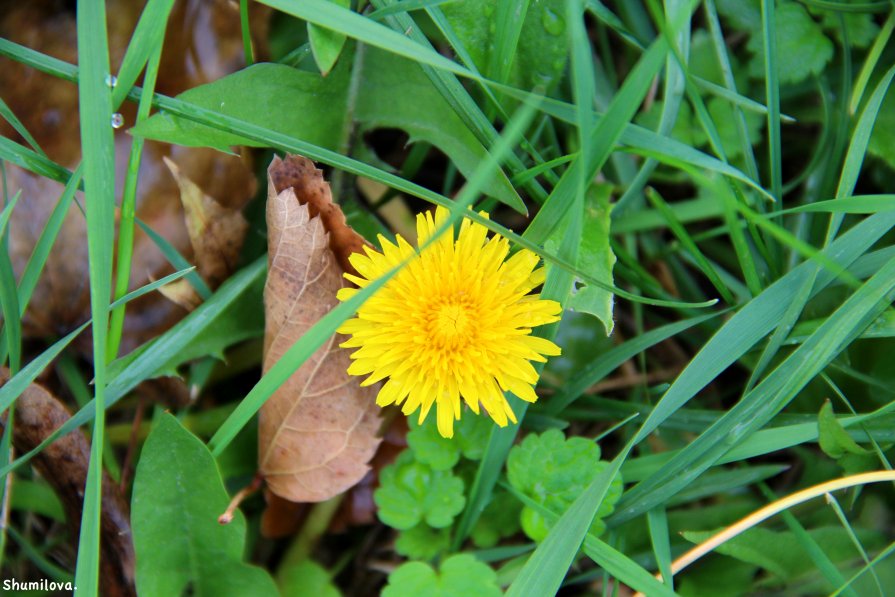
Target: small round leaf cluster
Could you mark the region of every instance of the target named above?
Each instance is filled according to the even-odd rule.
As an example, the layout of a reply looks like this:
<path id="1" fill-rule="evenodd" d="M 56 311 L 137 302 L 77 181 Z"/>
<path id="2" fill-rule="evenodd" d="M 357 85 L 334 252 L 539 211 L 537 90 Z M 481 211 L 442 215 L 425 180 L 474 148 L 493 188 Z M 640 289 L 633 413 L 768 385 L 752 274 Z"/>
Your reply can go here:
<path id="1" fill-rule="evenodd" d="M 442 563 L 438 572 L 426 563 L 420 562 L 407 562 L 396 569 L 389 575 L 388 584 L 382 592 L 382 597 L 404 597 L 410 595 L 436 595 L 442 597 L 499 597 L 503 594 L 498 586 L 496 573 L 487 565 L 468 554 L 458 554 L 448 558 Z"/>
<path id="2" fill-rule="evenodd" d="M 508 480 L 513 487 L 554 513 L 562 514 L 609 463 L 600 460 L 600 447 L 592 441 L 581 437 L 565 438 L 562 432 L 556 429 L 551 429 L 539 435 L 533 434 L 511 450 L 507 464 Z M 613 512 L 615 504 L 622 494 L 623 484 L 620 476 L 615 476 L 605 497 L 588 531 L 596 536 L 602 535 L 606 527 L 603 519 Z M 522 509 L 521 522 L 523 530 L 532 540 L 541 541 L 546 537 L 552 525 L 541 513 L 527 506 Z"/>
<path id="3" fill-rule="evenodd" d="M 448 527 L 465 506 L 464 482 L 449 471 L 436 471 L 429 466 L 414 459 L 413 453 L 406 449 L 393 464 L 383 469 L 380 475 L 380 486 L 374 493 L 374 500 L 378 508 L 379 518 L 386 524 L 398 530 L 408 530 L 423 522 L 435 529 Z"/>

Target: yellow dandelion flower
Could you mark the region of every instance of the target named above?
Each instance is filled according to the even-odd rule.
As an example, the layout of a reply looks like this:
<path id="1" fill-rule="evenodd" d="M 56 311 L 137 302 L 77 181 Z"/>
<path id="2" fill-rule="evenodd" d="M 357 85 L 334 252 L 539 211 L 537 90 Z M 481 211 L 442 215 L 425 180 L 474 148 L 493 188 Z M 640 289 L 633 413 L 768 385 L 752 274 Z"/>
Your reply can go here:
<path id="1" fill-rule="evenodd" d="M 380 235 L 381 253 L 365 247 L 365 255 L 354 253 L 349 260 L 360 276 L 345 274 L 346 278 L 362 288 L 408 258 L 413 259 L 360 307 L 355 317 L 346 321 L 337 331 L 352 336 L 340 346 L 356 349 L 348 373 L 367 377 L 361 385 L 369 385 L 388 378 L 377 396 L 377 405 L 401 404 L 405 416 L 420 408 L 419 422 L 424 420 L 433 404 L 437 404 L 437 426 L 442 437 L 453 437 L 453 421 L 461 417 L 461 398 L 476 415 L 481 406 L 500 427 L 517 420 L 503 393 L 508 390 L 526 402 L 535 402 L 538 374 L 530 361 L 544 362 L 548 356 L 561 354 L 555 343 L 530 335 L 533 327 L 558 321 L 561 310 L 559 302 L 541 299 L 530 291 L 544 282 L 544 268 L 537 268 L 539 256 L 522 249 L 507 259 L 510 242 L 499 236 L 487 238 L 487 228 L 464 218 L 455 241 L 453 229 L 446 232 L 415 257 L 415 249 L 398 234 L 397 246 Z M 447 209 L 438 208 L 433 219 L 431 213 L 417 215 L 416 223 L 419 246 L 423 244 L 448 217 Z M 345 287 L 337 296 L 345 301 L 358 290 Z"/>

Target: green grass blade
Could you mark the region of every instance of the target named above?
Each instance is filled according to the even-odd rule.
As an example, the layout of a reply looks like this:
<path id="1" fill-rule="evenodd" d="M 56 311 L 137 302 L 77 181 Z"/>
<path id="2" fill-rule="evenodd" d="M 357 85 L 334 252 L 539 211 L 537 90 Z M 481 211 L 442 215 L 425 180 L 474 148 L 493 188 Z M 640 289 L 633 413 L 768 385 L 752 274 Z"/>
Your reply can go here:
<path id="1" fill-rule="evenodd" d="M 114 298 L 119 298 L 125 294 L 129 286 L 133 248 L 137 189 L 144 139 L 137 137 L 133 140 L 131 147 L 121 204 L 118 231 L 118 244 Z M 138 107 L 136 121 L 138 123 L 148 117 L 151 103 L 149 99 L 154 88 L 163 46 L 159 45 L 147 63 L 144 84 L 147 94 L 141 100 Z M 124 325 L 125 310 L 123 306 L 112 311 L 110 322 L 109 341 L 107 354 L 110 361 L 117 356 Z"/>
<path id="2" fill-rule="evenodd" d="M 780 95 L 777 64 L 776 33 L 775 6 L 774 0 L 761 0 L 762 31 L 764 62 L 765 86 L 765 102 L 768 108 L 767 124 L 768 128 L 771 192 L 777 202 L 782 200 L 782 157 L 780 127 Z"/>
<path id="3" fill-rule="evenodd" d="M 165 258 L 172 266 L 179 270 L 186 270 L 192 267 L 186 258 L 181 255 L 174 246 L 140 219 L 135 218 L 135 221 L 160 250 Z M 190 284 L 203 300 L 209 299 L 212 295 L 211 289 L 196 271 L 191 271 L 185 276 Z"/>
<path id="4" fill-rule="evenodd" d="M 25 140 L 36 152 L 45 157 L 46 154 L 24 125 L 18 118 L 4 100 L 0 97 L 0 116 L 9 123 L 18 134 L 22 136 Z"/>
<path id="5" fill-rule="evenodd" d="M 105 7 L 102 3 L 80 0 L 77 12 L 77 31 L 79 66 L 79 105 L 85 193 L 87 208 L 87 237 L 91 303 L 95 396 L 98 414 L 94 422 L 91 451 L 85 490 L 75 576 L 78 596 L 92 597 L 99 594 L 100 524 L 102 483 L 102 461 L 105 420 L 106 351 L 111 283 L 115 196 L 114 140 L 111 119 L 113 110 L 111 92 L 107 80 L 110 75 Z"/>
<path id="6" fill-rule="evenodd" d="M 530 0 L 520 0 L 512 3 L 506 2 L 498 3 L 496 9 L 496 27 L 494 45 L 494 49 L 491 54 L 491 61 L 488 66 L 487 74 L 492 79 L 500 83 L 507 82 L 516 52 L 523 25 L 529 8 Z M 577 14 L 581 14 L 580 10 Z"/>
<path id="7" fill-rule="evenodd" d="M 895 10 L 890 13 L 867 55 L 858 77 L 855 82 L 849 104 L 849 114 L 855 114 L 863 98 L 864 93 L 883 51 L 887 45 L 895 27 Z"/>
<path id="8" fill-rule="evenodd" d="M 891 302 L 895 285 L 895 259 L 893 259 L 849 297 L 821 326 L 815 333 L 753 390 L 748 393 L 719 420 L 681 451 L 656 474 L 634 487 L 622 498 L 615 516 L 616 521 L 626 520 L 663 502 L 683 488 L 728 451 L 764 425 L 792 400 L 794 396 L 873 321 Z"/>
<path id="9" fill-rule="evenodd" d="M 647 521 L 652 545 L 659 571 L 662 575 L 663 581 L 669 588 L 673 590 L 673 576 L 671 572 L 671 550 L 669 538 L 669 530 L 666 510 L 662 507 L 658 507 L 651 510 L 647 513 Z"/>

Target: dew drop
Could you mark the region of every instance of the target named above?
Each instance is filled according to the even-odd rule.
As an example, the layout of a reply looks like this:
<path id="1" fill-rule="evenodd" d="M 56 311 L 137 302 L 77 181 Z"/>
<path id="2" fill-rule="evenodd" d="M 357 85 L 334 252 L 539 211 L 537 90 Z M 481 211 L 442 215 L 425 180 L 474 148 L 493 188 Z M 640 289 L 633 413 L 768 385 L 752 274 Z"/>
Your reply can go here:
<path id="1" fill-rule="evenodd" d="M 118 129 L 122 127 L 124 123 L 124 117 L 119 113 L 114 113 L 111 118 L 111 125 L 114 129 Z"/>
<path id="2" fill-rule="evenodd" d="M 546 32 L 552 35 L 557 36 L 561 35 L 565 29 L 565 23 L 563 18 L 558 14 L 549 8 L 545 8 L 542 13 L 542 24 Z"/>
<path id="3" fill-rule="evenodd" d="M 113 88 L 117 85 L 117 79 L 118 78 L 113 75 L 110 74 L 105 77 L 105 83 L 108 87 Z"/>

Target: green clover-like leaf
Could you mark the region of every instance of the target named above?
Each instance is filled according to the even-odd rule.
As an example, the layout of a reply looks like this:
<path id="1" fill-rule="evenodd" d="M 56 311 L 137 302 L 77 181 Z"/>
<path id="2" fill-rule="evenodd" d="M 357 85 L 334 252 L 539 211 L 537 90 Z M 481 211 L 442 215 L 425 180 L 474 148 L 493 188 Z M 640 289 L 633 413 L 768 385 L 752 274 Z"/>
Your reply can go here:
<path id="1" fill-rule="evenodd" d="M 438 572 L 423 562 L 408 562 L 395 569 L 389 576 L 388 583 L 382 593 L 382 597 L 404 597 L 410 595 L 424 595 L 428 597 L 499 597 L 502 593 L 496 582 L 496 573 L 488 566 L 468 554 L 459 554 L 446 559 L 442 564 Z"/>
<path id="2" fill-rule="evenodd" d="M 508 479 L 513 487 L 555 513 L 563 513 L 594 479 L 609 464 L 600 460 L 600 448 L 593 441 L 580 437 L 565 439 L 563 433 L 555 428 L 538 435 L 529 435 L 523 442 L 512 449 L 507 462 Z M 617 476 L 612 482 L 608 492 L 597 512 L 589 531 L 598 536 L 605 531 L 605 524 L 602 519 L 611 514 L 623 488 L 621 476 Z M 540 513 L 529 507 L 524 507 L 521 516 L 522 529 L 532 540 L 541 541 L 549 531 L 550 524 Z"/>
<path id="3" fill-rule="evenodd" d="M 393 464 L 383 469 L 380 475 L 380 486 L 374 493 L 374 500 L 378 507 L 380 520 L 391 527 L 401 530 L 411 529 L 423 521 L 431 527 L 442 528 L 449 526 L 465 505 L 464 484 L 462 480 L 447 471 L 435 471 L 429 466 L 415 460 L 412 450 L 405 450 Z"/>
<path id="4" fill-rule="evenodd" d="M 455 426 L 454 438 L 444 438 L 439 434 L 434 417 L 430 417 L 420 425 L 413 416 L 408 419 L 410 430 L 407 435 L 407 441 L 417 461 L 429 466 L 434 470 L 438 471 L 452 469 L 457 463 L 461 455 L 470 460 L 480 459 L 488 439 L 492 424 L 484 417 L 467 412 Z"/>
<path id="5" fill-rule="evenodd" d="M 473 543 L 480 548 L 489 548 L 495 546 L 502 538 L 511 536 L 520 530 L 520 521 L 521 504 L 513 495 L 505 491 L 496 491 L 490 502 L 483 512 L 472 531 L 471 536 Z"/>
<path id="6" fill-rule="evenodd" d="M 777 74 L 781 83 L 798 83 L 813 74 L 819 74 L 831 59 L 833 54 L 833 44 L 825 35 L 820 25 L 814 21 L 802 6 L 794 2 L 784 2 L 777 7 L 775 16 L 776 30 L 776 54 Z M 746 47 L 755 55 L 750 64 L 750 74 L 761 79 L 764 75 L 763 42 L 760 28 L 753 31 Z"/>
<path id="7" fill-rule="evenodd" d="M 409 529 L 400 532 L 395 543 L 395 551 L 408 558 L 415 560 L 432 561 L 450 547 L 450 533 L 448 529 L 434 529 L 427 524 L 423 523 Z"/>

